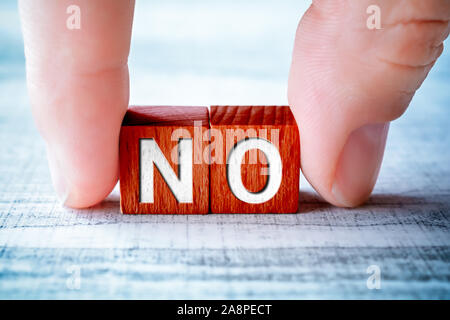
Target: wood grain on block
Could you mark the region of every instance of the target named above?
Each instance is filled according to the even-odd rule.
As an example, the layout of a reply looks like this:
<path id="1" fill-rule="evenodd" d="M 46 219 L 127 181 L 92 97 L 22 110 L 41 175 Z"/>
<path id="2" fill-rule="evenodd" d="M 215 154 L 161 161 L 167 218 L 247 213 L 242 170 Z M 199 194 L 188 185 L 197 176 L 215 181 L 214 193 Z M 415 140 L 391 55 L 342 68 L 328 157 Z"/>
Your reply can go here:
<path id="1" fill-rule="evenodd" d="M 211 125 L 211 164 L 210 168 L 211 180 L 210 204 L 212 213 L 294 213 L 298 211 L 299 193 L 300 147 L 298 127 L 288 106 L 212 106 L 210 111 Z M 231 156 L 245 140 L 256 140 L 252 138 L 257 138 L 268 141 L 278 149 L 281 160 L 281 180 L 274 196 L 263 202 L 249 203 L 230 188 L 230 183 L 236 183 L 236 179 L 241 179 L 243 185 L 252 198 L 273 186 L 276 166 L 266 158 L 269 153 L 254 149 L 249 149 L 241 159 L 241 176 L 230 175 L 230 161 L 236 157 Z"/>
<path id="2" fill-rule="evenodd" d="M 144 214 L 148 213 L 161 214 L 206 214 L 209 210 L 209 170 L 208 163 L 202 160 L 202 156 L 208 145 L 208 141 L 203 139 L 204 134 L 207 138 L 209 123 L 209 115 L 207 107 L 144 106 L 146 107 L 130 107 L 124 118 L 120 135 L 120 177 L 121 209 L 122 213 L 135 214 Z M 180 139 L 184 139 L 190 143 L 192 159 L 188 159 L 192 165 L 184 168 L 192 169 L 191 175 L 185 182 L 192 181 L 192 189 L 189 183 L 187 188 L 180 186 L 177 200 L 176 189 L 172 190 L 163 176 L 159 167 L 151 161 L 146 160 L 149 152 L 153 156 L 155 152 L 148 151 L 149 142 L 155 143 L 164 157 L 170 165 L 166 173 L 172 169 L 178 179 L 182 180 L 181 168 L 183 168 L 183 163 L 178 163 L 178 159 L 182 156 Z M 182 200 L 179 195 L 180 192 L 191 194 L 191 201 Z"/>

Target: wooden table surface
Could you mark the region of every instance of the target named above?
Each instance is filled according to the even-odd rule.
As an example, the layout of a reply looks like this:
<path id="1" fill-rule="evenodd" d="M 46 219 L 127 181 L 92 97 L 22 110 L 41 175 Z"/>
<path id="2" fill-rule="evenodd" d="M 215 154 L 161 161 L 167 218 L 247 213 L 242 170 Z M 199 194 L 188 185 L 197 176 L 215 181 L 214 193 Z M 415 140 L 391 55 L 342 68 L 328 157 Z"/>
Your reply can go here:
<path id="1" fill-rule="evenodd" d="M 0 53 L 0 288 L 0 298 L 154 298 L 158 299 L 183 298 L 356 298 L 369 299 L 450 298 L 450 51 L 446 51 L 417 95 L 405 116 L 392 124 L 382 169 L 373 195 L 366 205 L 355 209 L 340 209 L 324 203 L 302 177 L 299 213 L 287 215 L 127 216 L 120 214 L 118 189 L 114 191 L 104 203 L 88 210 L 73 210 L 61 207 L 55 198 L 46 162 L 45 147 L 33 124 L 25 87 L 22 48 L 15 4 L 10 1 L 1 2 L 0 42 L 10 49 Z M 132 80 L 131 102 L 158 104 L 283 104 L 293 33 L 304 6 L 289 1 L 274 13 L 284 12 L 288 17 L 272 35 L 255 27 L 238 38 L 225 38 L 226 45 L 214 43 L 207 31 L 197 31 L 198 21 L 188 21 L 186 27 L 193 32 L 184 43 L 173 30 L 144 36 L 147 9 L 162 17 L 158 23 L 163 24 L 176 18 L 166 13 L 172 9 L 159 2 L 152 4 L 141 1 L 136 10 L 135 35 L 130 61 Z M 372 265 L 380 267 L 381 288 L 372 290 L 367 288 L 367 268 Z M 254 39 L 250 46 L 261 49 L 268 38 L 275 39 L 279 49 L 269 50 L 252 60 L 253 48 L 243 47 L 249 38 Z M 222 8 L 226 4 L 215 3 L 205 8 L 206 14 L 232 14 Z M 247 3 L 235 18 L 238 25 L 253 17 Z M 262 9 L 256 11 L 254 25 L 270 11 L 270 2 L 263 1 Z M 186 44 L 194 39 L 204 39 L 212 53 L 206 54 L 202 43 Z M 176 55 L 180 45 L 189 57 L 189 64 Z M 145 48 L 152 46 L 157 58 L 144 58 Z M 231 46 L 241 49 L 229 56 L 222 51 Z M 272 27 L 278 23 L 275 17 L 268 16 L 265 23 Z M 168 64 L 179 63 L 178 67 L 161 68 L 161 61 Z M 220 25 L 210 32 L 226 34 Z M 256 71 L 267 64 L 267 71 Z M 212 56 L 220 56 L 220 65 Z M 293 6 L 299 11 L 291 14 Z M 238 30 L 227 31 L 238 35 Z M 275 67 L 267 62 L 276 61 Z M 283 30 L 290 30 L 285 37 Z"/>

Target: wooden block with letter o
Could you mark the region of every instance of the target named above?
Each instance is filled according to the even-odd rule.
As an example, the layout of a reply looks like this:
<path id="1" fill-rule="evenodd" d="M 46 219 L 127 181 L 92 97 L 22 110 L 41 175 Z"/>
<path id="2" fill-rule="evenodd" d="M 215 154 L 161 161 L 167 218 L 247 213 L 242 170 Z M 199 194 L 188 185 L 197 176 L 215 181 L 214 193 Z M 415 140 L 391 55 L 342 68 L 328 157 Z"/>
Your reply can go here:
<path id="1" fill-rule="evenodd" d="M 208 133 L 209 123 L 209 115 L 207 107 L 189 107 L 150 106 L 146 107 L 130 107 L 125 116 L 120 135 L 120 176 L 121 208 L 122 213 L 135 214 L 153 213 L 170 214 L 206 214 L 209 210 L 209 170 L 208 163 L 202 160 L 204 152 L 208 146 L 208 141 L 201 138 Z"/>
<path id="2" fill-rule="evenodd" d="M 211 155 L 211 162 L 210 169 L 211 179 L 210 204 L 212 213 L 296 213 L 298 209 L 299 193 L 300 151 L 300 145 L 298 128 L 289 106 L 212 106 L 210 111 L 211 141 L 210 149 Z"/>

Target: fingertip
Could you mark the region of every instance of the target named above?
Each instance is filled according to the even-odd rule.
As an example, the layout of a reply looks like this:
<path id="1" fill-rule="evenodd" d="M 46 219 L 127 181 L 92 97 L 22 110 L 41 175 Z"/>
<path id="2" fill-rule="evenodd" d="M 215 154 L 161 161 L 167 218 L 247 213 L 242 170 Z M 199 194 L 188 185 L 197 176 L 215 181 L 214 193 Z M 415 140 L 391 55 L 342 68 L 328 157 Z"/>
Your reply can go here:
<path id="1" fill-rule="evenodd" d="M 118 166 L 110 169 L 104 166 L 103 168 L 99 165 L 89 168 L 89 161 L 81 165 L 74 166 L 72 161 L 68 158 L 70 153 L 65 151 L 55 152 L 48 147 L 47 155 L 53 186 L 58 199 L 58 203 L 62 206 L 77 209 L 82 209 L 91 207 L 103 201 L 109 195 L 116 185 L 118 180 Z M 114 165 L 114 160 L 111 164 Z M 100 157 L 99 161 L 102 162 Z"/>
<path id="2" fill-rule="evenodd" d="M 388 133 L 389 123 L 366 125 L 352 132 L 348 138 L 339 159 L 333 184 L 331 190 L 332 201 L 335 205 L 343 207 L 354 207 L 363 204 L 370 196 L 377 180 L 381 165 Z"/>
<path id="3" fill-rule="evenodd" d="M 76 209 L 85 209 L 96 205 L 102 202 L 111 192 L 117 184 L 117 178 L 112 182 L 105 182 L 102 187 L 94 190 L 90 184 L 89 189 L 84 188 L 83 186 L 75 185 L 70 186 L 69 191 L 66 195 L 66 197 L 61 200 L 60 204 L 65 207 Z"/>
<path id="4" fill-rule="evenodd" d="M 114 175 L 109 175 L 99 179 L 93 183 L 92 178 L 85 179 L 84 181 L 69 182 L 63 192 L 56 190 L 60 197 L 60 204 L 66 207 L 77 209 L 85 209 L 96 205 L 100 203 L 109 195 L 116 185 L 118 180 L 118 174 Z"/>

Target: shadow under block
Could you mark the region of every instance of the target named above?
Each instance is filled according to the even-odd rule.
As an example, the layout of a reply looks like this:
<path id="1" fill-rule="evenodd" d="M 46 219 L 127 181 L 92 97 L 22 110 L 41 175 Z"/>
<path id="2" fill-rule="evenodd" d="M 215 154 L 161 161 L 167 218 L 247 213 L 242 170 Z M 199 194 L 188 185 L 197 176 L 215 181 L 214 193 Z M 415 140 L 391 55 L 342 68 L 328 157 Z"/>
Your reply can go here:
<path id="1" fill-rule="evenodd" d="M 119 150 L 120 156 L 120 174 L 121 212 L 129 214 L 206 214 L 209 210 L 209 170 L 208 163 L 195 158 L 198 154 L 203 154 L 203 150 L 208 146 L 209 142 L 200 138 L 209 130 L 209 113 L 207 107 L 190 107 L 146 106 L 144 107 L 130 107 L 127 112 L 123 121 L 120 136 Z M 184 153 L 184 156 L 192 154 L 192 176 L 183 181 L 192 181 L 192 188 L 190 193 L 191 201 L 179 201 L 161 173 L 161 169 L 156 166 L 157 162 L 148 161 L 148 154 L 153 156 L 158 152 L 152 152 L 150 147 L 158 148 L 170 165 L 165 167 L 166 177 L 169 177 L 168 170 L 177 175 L 171 178 L 182 180 L 181 169 L 183 163 L 178 164 L 178 160 L 182 155 L 181 146 L 185 146 L 180 139 L 189 143 L 192 153 Z M 178 188 L 178 196 L 190 190 L 185 185 Z M 190 175 L 187 169 L 184 173 Z M 153 197 L 148 196 L 152 193 Z"/>
<path id="2" fill-rule="evenodd" d="M 299 195 L 300 145 L 298 127 L 289 106 L 212 106 L 210 110 L 211 140 L 211 160 L 210 171 L 211 179 L 210 204 L 212 213 L 296 213 L 298 209 Z M 234 149 L 236 152 L 240 142 L 250 139 L 254 141 L 258 138 L 270 142 L 277 147 L 279 154 L 278 162 L 272 161 L 278 164 L 280 157 L 282 166 L 268 165 L 266 154 L 256 149 L 248 149 L 242 158 L 241 167 L 241 177 L 230 176 L 230 164 L 226 161 L 238 163 L 231 155 Z M 233 192 L 229 185 L 232 179 L 241 179 L 243 185 L 251 197 L 269 188 L 269 181 L 277 169 L 281 170 L 281 182 L 275 178 L 271 183 L 271 187 L 278 181 L 278 189 L 271 198 L 263 198 L 264 202 L 247 203 L 249 201 L 242 201 L 243 197 L 238 195 L 237 189 Z M 221 148 L 214 144 L 216 136 L 222 136 L 223 143 Z M 241 182 L 237 181 L 237 186 Z"/>

